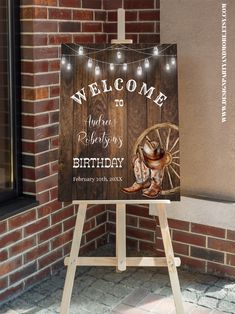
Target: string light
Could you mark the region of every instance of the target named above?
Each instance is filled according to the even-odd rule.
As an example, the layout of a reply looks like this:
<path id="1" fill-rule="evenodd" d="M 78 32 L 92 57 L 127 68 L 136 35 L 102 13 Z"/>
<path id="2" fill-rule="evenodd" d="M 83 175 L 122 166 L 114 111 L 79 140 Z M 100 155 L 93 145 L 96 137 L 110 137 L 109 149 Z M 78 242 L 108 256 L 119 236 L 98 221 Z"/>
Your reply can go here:
<path id="1" fill-rule="evenodd" d="M 115 70 L 114 69 L 114 64 L 112 63 L 111 62 L 109 66 L 111 71 Z"/>
<path id="2" fill-rule="evenodd" d="M 63 56 L 61 59 L 61 64 L 64 65 L 66 64 L 66 58 Z"/>
<path id="3" fill-rule="evenodd" d="M 168 62 L 166 65 L 166 70 L 169 71 L 170 70 L 170 66 Z"/>
<path id="4" fill-rule="evenodd" d="M 72 68 L 70 61 L 69 64 L 68 62 L 66 68 L 69 72 Z"/>
<path id="5" fill-rule="evenodd" d="M 153 50 L 153 54 L 157 56 L 158 54 L 159 56 L 159 51 L 157 46 L 155 46 Z"/>
<path id="6" fill-rule="evenodd" d="M 121 59 L 122 57 L 122 55 L 120 51 L 117 51 L 117 59 Z"/>
<path id="7" fill-rule="evenodd" d="M 127 71 L 127 63 L 124 63 L 123 66 L 123 70 L 126 71 Z"/>
<path id="8" fill-rule="evenodd" d="M 101 71 L 99 66 L 97 65 L 95 68 L 95 75 L 100 75 Z"/>
<path id="9" fill-rule="evenodd" d="M 171 60 L 171 64 L 174 65 L 176 64 L 176 61 L 174 57 L 172 57 Z"/>
<path id="10" fill-rule="evenodd" d="M 142 68 L 143 67 L 139 66 L 137 68 L 137 75 L 140 76 L 141 76 L 143 71 L 142 72 Z"/>
<path id="11" fill-rule="evenodd" d="M 144 62 L 144 65 L 146 69 L 150 67 L 150 64 L 148 59 L 146 58 Z"/>
<path id="12" fill-rule="evenodd" d="M 91 58 L 89 58 L 87 64 L 88 68 L 92 68 L 93 62 Z"/>
<path id="13" fill-rule="evenodd" d="M 84 50 L 83 46 L 79 46 L 78 53 L 79 55 L 83 55 L 84 54 Z"/>

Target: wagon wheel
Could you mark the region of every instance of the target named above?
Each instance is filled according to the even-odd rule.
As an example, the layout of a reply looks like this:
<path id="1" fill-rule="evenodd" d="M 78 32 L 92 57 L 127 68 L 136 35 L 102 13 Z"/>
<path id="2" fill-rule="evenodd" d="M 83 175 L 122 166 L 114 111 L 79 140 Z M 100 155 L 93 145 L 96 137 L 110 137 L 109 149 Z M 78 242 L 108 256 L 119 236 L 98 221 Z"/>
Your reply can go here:
<path id="1" fill-rule="evenodd" d="M 135 155 L 138 150 L 139 145 L 143 146 L 146 136 L 152 141 L 156 141 L 160 143 L 161 147 L 165 150 L 166 156 L 166 164 L 164 168 L 164 174 L 162 184 L 162 188 L 161 195 L 167 195 L 178 192 L 180 189 L 180 163 L 179 165 L 180 158 L 179 153 L 180 155 L 179 144 L 179 129 L 177 125 L 168 122 L 164 123 L 156 124 L 147 129 L 140 135 L 135 144 L 133 151 Z"/>

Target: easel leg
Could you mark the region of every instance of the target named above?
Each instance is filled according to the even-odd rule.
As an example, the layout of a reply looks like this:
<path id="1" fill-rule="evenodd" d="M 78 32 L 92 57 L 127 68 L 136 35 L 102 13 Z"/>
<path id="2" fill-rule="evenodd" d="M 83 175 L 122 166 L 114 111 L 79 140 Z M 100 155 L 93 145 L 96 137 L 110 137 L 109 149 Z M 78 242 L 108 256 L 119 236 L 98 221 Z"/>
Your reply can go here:
<path id="1" fill-rule="evenodd" d="M 125 204 L 117 203 L 116 208 L 116 247 L 117 267 L 117 271 L 125 271 L 126 269 L 126 206 Z"/>
<path id="2" fill-rule="evenodd" d="M 159 204 L 157 205 L 159 216 L 159 220 L 162 236 L 164 248 L 166 256 L 169 274 L 172 289 L 176 311 L 177 314 L 183 314 L 184 312 L 182 297 L 180 287 L 178 275 L 176 266 L 174 260 L 174 254 L 168 223 L 165 204 Z"/>
<path id="3" fill-rule="evenodd" d="M 60 314 L 68 314 L 69 310 L 72 292 L 76 270 L 76 263 L 79 252 L 81 241 L 83 228 L 86 214 L 87 204 L 83 203 L 79 205 L 79 206 L 73 237 L 70 255 L 69 259 L 70 259 L 68 266 L 63 293 Z"/>

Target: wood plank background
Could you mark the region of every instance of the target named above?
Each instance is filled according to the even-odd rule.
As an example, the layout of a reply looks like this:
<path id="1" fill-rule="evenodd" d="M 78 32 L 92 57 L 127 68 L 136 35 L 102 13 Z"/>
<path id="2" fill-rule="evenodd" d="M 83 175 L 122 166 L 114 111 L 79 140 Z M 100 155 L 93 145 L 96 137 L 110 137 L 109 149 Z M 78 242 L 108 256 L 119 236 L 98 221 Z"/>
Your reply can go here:
<path id="1" fill-rule="evenodd" d="M 177 66 L 172 67 L 170 71 L 166 71 L 166 63 L 170 61 L 170 56 L 177 54 L 176 45 L 158 45 L 159 52 L 163 51 L 164 56 L 150 57 L 150 68 L 145 71 L 142 60 L 143 76 L 137 76 L 136 71 L 138 63 L 129 64 L 126 73 L 121 66 L 116 66 L 114 71 L 110 71 L 107 63 L 98 62 L 101 69 L 101 75 L 97 77 L 94 73 L 94 66 L 91 70 L 87 68 L 87 56 L 75 56 L 74 52 L 78 47 L 72 43 L 68 45 L 62 45 L 62 53 L 72 65 L 71 71 L 67 71 L 65 66 L 61 67 L 60 127 L 59 162 L 59 200 L 63 201 L 80 200 L 115 200 L 146 199 L 140 192 L 135 194 L 124 194 L 120 188 L 132 185 L 135 180 L 132 163 L 133 149 L 137 139 L 144 130 L 151 126 L 164 122 L 168 122 L 178 125 Z M 124 158 L 123 168 L 113 168 L 103 169 L 99 168 L 79 169 L 73 168 L 73 157 Z M 90 136 L 92 131 L 96 131 L 99 136 L 105 131 L 109 136 L 121 136 L 124 145 L 120 148 L 111 143 L 106 150 L 101 144 L 87 145 L 78 144 L 78 133 L 84 130 Z M 88 85 L 96 81 L 99 86 L 102 79 L 107 79 L 108 84 L 113 87 L 114 80 L 119 77 L 124 80 L 124 87 L 122 91 L 117 91 L 113 88 L 112 92 L 104 93 L 91 97 Z M 144 81 L 149 87 L 153 85 L 156 89 L 155 96 L 160 91 L 168 97 L 161 108 L 153 103 L 154 96 L 151 101 L 144 96 L 139 95 L 138 92 Z M 73 182 L 73 177 L 122 177 L 123 182 Z M 91 52 L 90 57 L 99 61 L 116 62 L 116 49 L 102 52 Z M 106 126 L 89 128 L 86 121 L 90 114 L 94 120 L 102 114 L 105 120 L 112 120 L 112 126 Z M 146 58 L 143 54 L 132 50 L 124 51 L 120 64 Z M 88 100 L 81 105 L 69 98 L 84 86 Z M 130 79 L 135 79 L 138 87 L 135 92 L 128 92 L 125 87 L 125 82 Z M 179 191 L 157 197 L 160 199 L 179 200 L 180 196 Z M 127 46 L 133 49 L 148 48 L 147 52 L 151 54 L 153 45 L 142 44 Z M 165 175 L 163 181 L 163 190 L 171 190 L 169 178 Z M 169 143 L 173 145 L 178 135 L 176 131 L 172 131 Z M 114 99 L 124 99 L 124 107 L 116 107 Z M 166 142 L 168 130 L 164 128 L 161 132 L 162 140 Z M 101 49 L 107 48 L 106 44 L 83 46 Z M 179 179 L 173 176 L 174 186 L 179 186 Z M 155 140 L 156 132 L 152 132 L 149 137 Z M 172 165 L 179 172 L 178 166 Z M 178 143 L 175 149 L 180 149 Z"/>

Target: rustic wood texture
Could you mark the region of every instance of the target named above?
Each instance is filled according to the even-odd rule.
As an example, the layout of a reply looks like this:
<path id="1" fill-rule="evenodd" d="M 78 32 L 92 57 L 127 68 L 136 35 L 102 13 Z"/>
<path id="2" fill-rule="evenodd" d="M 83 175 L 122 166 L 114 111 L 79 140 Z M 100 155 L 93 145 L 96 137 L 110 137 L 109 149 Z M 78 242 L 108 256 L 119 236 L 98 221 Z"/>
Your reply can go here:
<path id="1" fill-rule="evenodd" d="M 150 69 L 144 69 L 144 58 L 149 56 L 143 53 L 151 54 L 153 45 L 142 44 L 127 46 L 131 48 L 122 53 L 120 64 L 131 62 L 142 59 L 140 63 L 143 69 L 143 74 L 139 77 L 136 70 L 139 63 L 128 64 L 128 70 L 124 71 L 122 66 L 115 66 L 114 71 L 110 71 L 108 62 L 117 62 L 116 56 L 117 50 L 122 46 L 115 45 L 114 49 L 103 52 L 91 52 L 90 57 L 104 62 L 98 62 L 102 73 L 97 77 L 94 72 L 94 64 L 92 69 L 87 68 L 87 56 L 69 56 L 72 67 L 70 74 L 62 66 L 61 75 L 60 133 L 59 178 L 59 199 L 63 201 L 80 200 L 117 200 L 146 199 L 146 204 L 149 199 L 143 197 L 141 192 L 134 194 L 124 194 L 120 188 L 132 185 L 135 180 L 132 163 L 133 151 L 137 138 L 149 127 L 166 122 L 178 125 L 177 66 L 172 66 L 170 71 L 166 71 L 166 63 L 171 60 L 169 55 L 176 55 L 176 45 L 164 45 L 158 46 L 159 52 L 164 51 L 165 56 L 150 56 Z M 170 148 L 175 144 L 173 151 L 176 151 L 174 162 L 169 169 L 171 178 L 166 170 L 163 182 L 163 190 L 169 190 L 172 186 L 179 186 L 180 181 L 173 171 L 179 172 L 179 151 L 178 132 L 167 128 L 161 129 L 157 128 L 148 135 L 153 140 L 162 141 L 163 145 Z M 123 168 L 72 168 L 73 157 L 86 158 L 124 158 Z M 98 137 L 105 132 L 108 137 L 116 136 L 121 138 L 124 143 L 119 147 L 113 143 L 104 148 L 100 142 L 89 146 L 78 142 L 78 135 L 81 131 L 87 132 L 89 138 L 94 131 Z M 87 120 L 90 114 L 93 119 L 97 119 L 102 115 L 103 120 L 111 120 L 110 125 L 89 128 Z M 81 105 L 69 98 L 84 86 L 87 100 Z M 148 88 L 154 85 L 155 89 L 151 100 L 145 96 L 138 93 L 143 82 L 147 83 Z M 161 108 L 153 102 L 160 91 L 168 96 Z M 179 190 L 174 193 L 158 195 L 157 199 L 179 200 Z M 92 97 L 88 85 L 96 81 L 101 91 L 99 95 Z M 134 79 L 137 83 L 137 89 L 133 92 L 126 91 L 126 82 L 130 79 Z M 89 178 L 87 177 L 97 178 L 97 182 L 73 182 L 73 177 Z M 116 78 L 123 78 L 123 90 L 119 91 L 114 88 L 114 82 Z M 107 80 L 107 88 L 111 87 L 113 91 L 104 93 L 101 80 Z M 63 44 L 62 51 L 63 55 L 75 54 Z M 102 49 L 108 46 L 104 44 L 98 45 L 89 45 L 89 47 Z M 120 107 L 116 106 L 115 99 L 122 99 L 124 105 Z M 110 181 L 110 178 L 121 177 L 123 181 Z M 144 51 L 136 52 L 131 49 L 150 48 Z M 72 49 L 77 49 L 75 45 L 71 44 Z"/>

